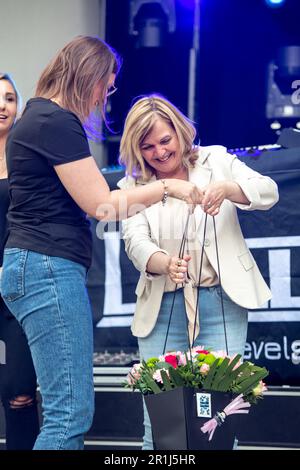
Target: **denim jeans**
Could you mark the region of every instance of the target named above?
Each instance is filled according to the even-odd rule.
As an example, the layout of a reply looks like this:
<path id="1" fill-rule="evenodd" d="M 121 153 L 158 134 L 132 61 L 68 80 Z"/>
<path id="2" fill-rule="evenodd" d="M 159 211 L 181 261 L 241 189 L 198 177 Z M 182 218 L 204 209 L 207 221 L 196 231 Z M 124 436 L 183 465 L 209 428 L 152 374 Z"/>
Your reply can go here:
<path id="1" fill-rule="evenodd" d="M 224 329 L 222 312 L 221 307 L 221 289 L 219 285 L 215 287 L 205 288 L 200 289 L 199 305 L 200 317 L 199 315 L 200 332 L 195 341 L 194 346 L 203 346 L 210 349 L 217 350 L 226 350 Z M 222 292 L 223 296 L 228 352 L 231 355 L 238 353 L 243 355 L 247 334 L 248 311 L 234 303 L 223 290 Z M 149 336 L 142 338 L 138 338 L 139 350 L 141 359 L 145 359 L 162 354 L 174 294 L 172 292 L 163 294 L 161 306 L 156 326 Z M 183 292 L 181 288 L 176 294 L 171 323 L 165 352 L 174 350 L 187 351 L 189 347 L 187 333 L 186 318 Z M 144 424 L 145 430 L 143 446 L 144 451 L 153 449 L 152 434 L 149 416 L 144 402 L 143 401 L 144 415 Z"/>
<path id="2" fill-rule="evenodd" d="M 93 334 L 91 309 L 85 285 L 86 267 L 66 259 L 46 255 L 18 248 L 5 249 L 1 285 L 1 292 L 5 303 L 24 329 L 29 344 L 42 398 L 43 426 L 33 449 L 83 449 L 84 434 L 91 426 L 94 408 L 93 367 Z"/>

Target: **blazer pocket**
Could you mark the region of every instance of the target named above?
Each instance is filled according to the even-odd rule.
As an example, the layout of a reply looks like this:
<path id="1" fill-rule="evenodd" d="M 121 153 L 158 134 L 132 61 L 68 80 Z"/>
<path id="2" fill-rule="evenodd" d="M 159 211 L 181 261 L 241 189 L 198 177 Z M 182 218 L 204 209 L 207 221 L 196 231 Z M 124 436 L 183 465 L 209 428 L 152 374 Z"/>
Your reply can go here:
<path id="1" fill-rule="evenodd" d="M 239 259 L 242 265 L 246 271 L 247 271 L 254 267 L 253 266 L 254 264 L 251 256 L 249 252 L 249 251 L 246 252 L 238 256 Z"/>
<path id="2" fill-rule="evenodd" d="M 138 282 L 138 283 L 136 287 L 135 294 L 139 297 L 141 297 L 145 289 L 146 281 L 147 280 L 143 277 L 141 277 Z"/>

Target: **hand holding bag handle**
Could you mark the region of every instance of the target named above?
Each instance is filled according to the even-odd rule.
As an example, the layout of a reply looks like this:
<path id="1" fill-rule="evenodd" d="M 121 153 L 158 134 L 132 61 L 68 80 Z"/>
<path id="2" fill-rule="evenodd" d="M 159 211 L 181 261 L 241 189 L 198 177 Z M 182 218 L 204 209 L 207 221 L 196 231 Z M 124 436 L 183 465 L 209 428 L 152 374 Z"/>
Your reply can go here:
<path id="1" fill-rule="evenodd" d="M 186 321 L 188 341 L 189 345 L 190 356 L 191 358 L 191 351 L 194 345 L 195 340 L 196 324 L 197 315 L 199 302 L 200 284 L 202 271 L 204 250 L 204 243 L 207 227 L 207 222 L 208 214 L 206 214 L 205 217 L 200 261 L 200 265 L 198 281 L 197 294 L 197 298 L 196 302 L 194 322 L 192 343 L 190 342 L 188 330 L 188 319 L 186 314 Z M 228 356 L 228 345 L 226 328 L 224 306 L 221 278 L 220 270 L 219 253 L 217 239 L 215 218 L 216 217 L 212 216 L 213 222 L 214 233 L 216 252 L 218 276 L 220 287 L 220 293 L 222 314 L 222 318 L 223 322 L 225 343 L 226 353 Z M 175 285 L 174 293 L 172 303 L 168 324 L 164 346 L 162 354 L 165 354 L 168 336 L 173 312 L 175 300 L 176 293 L 178 289 L 178 285 Z M 187 238 L 187 234 L 190 216 L 190 213 L 188 215 L 181 243 L 178 257 L 182 259 L 184 252 Z"/>

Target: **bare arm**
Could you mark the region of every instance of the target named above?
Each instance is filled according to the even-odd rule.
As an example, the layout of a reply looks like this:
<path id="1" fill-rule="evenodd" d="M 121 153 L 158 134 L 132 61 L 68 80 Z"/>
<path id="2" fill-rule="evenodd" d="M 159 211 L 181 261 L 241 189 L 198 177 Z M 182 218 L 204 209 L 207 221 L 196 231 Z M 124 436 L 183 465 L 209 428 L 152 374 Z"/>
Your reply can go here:
<path id="1" fill-rule="evenodd" d="M 152 255 L 149 259 L 147 265 L 147 272 L 151 274 L 168 274 L 169 267 L 171 260 L 171 256 L 159 251 L 158 251 Z"/>
<path id="2" fill-rule="evenodd" d="M 60 180 L 70 195 L 75 201 L 87 214 L 100 220 L 115 220 L 127 218 L 139 212 L 149 206 L 162 200 L 164 193 L 164 186 L 160 180 L 137 188 L 110 191 L 105 179 L 99 170 L 93 157 L 87 157 L 87 158 L 69 163 L 58 165 L 54 167 Z M 165 180 L 169 195 L 180 199 L 184 199 L 187 203 L 194 204 L 200 203 L 202 199 L 202 193 L 197 189 L 195 185 L 189 182 L 174 179 Z"/>
<path id="3" fill-rule="evenodd" d="M 172 281 L 177 284 L 182 284 L 186 278 L 188 267 L 188 262 L 191 258 L 190 256 L 186 255 L 181 259 L 176 256 L 172 257 L 162 252 L 158 251 L 151 256 L 148 261 L 147 266 L 147 272 L 151 274 L 165 274 L 169 275 Z"/>

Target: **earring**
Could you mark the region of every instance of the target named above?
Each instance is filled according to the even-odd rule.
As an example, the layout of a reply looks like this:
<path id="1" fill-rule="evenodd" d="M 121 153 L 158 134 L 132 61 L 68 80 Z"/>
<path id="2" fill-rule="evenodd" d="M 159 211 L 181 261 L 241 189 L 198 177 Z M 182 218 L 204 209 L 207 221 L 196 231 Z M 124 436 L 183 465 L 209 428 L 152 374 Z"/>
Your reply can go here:
<path id="1" fill-rule="evenodd" d="M 98 99 L 95 103 L 95 106 L 98 107 L 100 103 Z"/>

